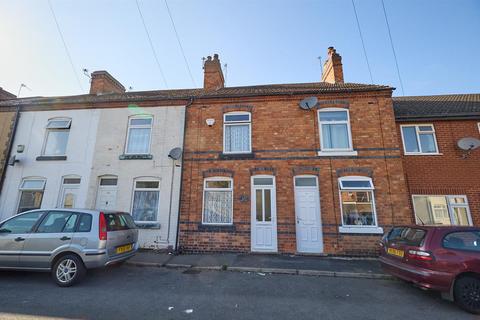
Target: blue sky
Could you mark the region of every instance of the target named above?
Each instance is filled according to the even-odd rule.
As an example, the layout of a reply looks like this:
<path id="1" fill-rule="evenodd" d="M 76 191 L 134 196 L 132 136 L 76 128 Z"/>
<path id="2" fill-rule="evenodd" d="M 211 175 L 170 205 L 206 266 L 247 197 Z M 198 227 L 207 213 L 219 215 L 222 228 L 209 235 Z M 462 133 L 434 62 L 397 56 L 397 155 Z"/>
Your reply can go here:
<path id="1" fill-rule="evenodd" d="M 263 0 L 228 1 L 224 0 L 168 0 L 169 5 L 197 86 L 203 86 L 202 57 L 219 52 L 221 61 L 228 64 L 227 86 L 279 83 L 314 82 L 320 79 L 319 55 L 325 58 L 327 47 L 334 46 L 343 57 L 344 73 L 347 82 L 371 83 L 359 36 L 351 0 Z M 96 1 L 51 0 L 83 89 L 80 88 L 66 54 L 46 0 L 0 0 L 0 87 L 16 94 L 21 83 L 25 83 L 32 91 L 23 89 L 22 96 L 46 96 L 88 93 L 89 79 L 83 75 L 82 69 L 107 70 L 127 87 L 132 86 L 135 91 L 166 88 L 154 59 L 134 0 Z M 417 95 L 480 92 L 480 0 L 406 0 L 400 1 L 384 0 L 390 25 L 406 95 Z M 394 95 L 402 95 L 382 9 L 381 0 L 355 0 L 374 82 L 398 87 Z M 163 0 L 139 0 L 140 5 L 169 88 L 189 88 L 194 87 L 185 65 Z"/>

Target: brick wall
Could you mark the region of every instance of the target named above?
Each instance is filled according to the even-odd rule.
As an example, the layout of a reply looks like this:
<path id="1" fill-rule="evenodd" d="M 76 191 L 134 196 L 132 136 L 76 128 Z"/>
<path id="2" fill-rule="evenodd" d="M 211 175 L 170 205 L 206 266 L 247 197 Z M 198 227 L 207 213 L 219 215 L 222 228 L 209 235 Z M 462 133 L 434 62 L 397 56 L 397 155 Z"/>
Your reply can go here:
<path id="1" fill-rule="evenodd" d="M 410 194 L 447 195 L 466 195 L 468 200 L 473 223 L 480 226 L 480 150 L 475 150 L 471 152 L 470 156 L 465 159 L 462 158 L 463 151 L 456 146 L 458 140 L 465 137 L 472 137 L 480 139 L 480 136 L 478 124 L 480 120 L 446 120 L 442 121 L 423 121 L 417 123 L 434 124 L 436 137 L 440 155 L 423 156 L 408 155 L 403 157 L 404 166 Z M 398 134 L 400 134 L 400 125 L 405 124 L 418 124 L 415 122 L 398 122 Z"/>
<path id="2" fill-rule="evenodd" d="M 271 174 L 276 176 L 278 251 L 282 253 L 296 253 L 296 230 L 293 177 L 297 174 L 313 174 L 319 177 L 320 202 L 323 231 L 324 252 L 328 254 L 371 255 L 376 253 L 379 235 L 366 234 L 339 234 L 338 228 L 341 223 L 341 217 L 337 179 L 340 174 L 366 175 L 370 173 L 375 185 L 375 200 L 379 226 L 387 228 L 393 224 L 404 224 L 412 221 L 393 112 L 390 91 L 364 94 L 345 94 L 318 96 L 321 108 L 338 106 L 338 100 L 346 101 L 350 113 L 353 145 L 358 152 L 358 157 L 319 157 L 316 152 L 320 149 L 317 116 L 317 112 L 301 110 L 297 105 L 303 96 L 285 97 L 268 97 L 198 101 L 187 108 L 187 120 L 179 236 L 181 249 L 188 251 L 227 251 L 250 252 L 251 174 Z M 207 227 L 202 224 L 203 178 L 212 174 L 216 176 L 232 176 L 234 182 L 233 227 Z M 254 157 L 246 159 L 222 159 L 223 127 L 223 113 L 231 111 L 252 111 L 252 146 Z M 209 117 L 217 120 L 211 128 L 205 122 Z"/>

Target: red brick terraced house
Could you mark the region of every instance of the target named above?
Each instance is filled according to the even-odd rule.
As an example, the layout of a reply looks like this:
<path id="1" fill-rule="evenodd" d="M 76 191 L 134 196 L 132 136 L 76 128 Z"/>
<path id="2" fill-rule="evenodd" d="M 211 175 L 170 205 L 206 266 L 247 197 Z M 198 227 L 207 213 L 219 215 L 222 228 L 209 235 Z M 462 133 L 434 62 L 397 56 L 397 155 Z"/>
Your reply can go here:
<path id="1" fill-rule="evenodd" d="M 457 144 L 460 139 L 465 138 L 480 139 L 480 94 L 458 94 L 452 95 L 404 97 L 393 98 L 395 114 L 397 123 L 397 134 L 402 140 L 402 154 L 407 183 L 409 190 L 411 203 L 417 224 L 439 224 L 480 225 L 480 148 L 469 151 L 461 150 Z"/>
<path id="2" fill-rule="evenodd" d="M 322 83 L 263 85 L 240 87 L 225 87 L 218 54 L 207 59 L 204 66 L 204 86 L 202 94 L 195 97 L 187 108 L 179 228 L 179 249 L 189 252 L 212 252 L 216 251 L 326 254 L 339 255 L 375 255 L 380 236 L 393 225 L 413 223 L 403 165 L 401 148 L 392 105 L 392 88 L 388 86 L 344 83 L 341 56 L 331 47 L 328 52 L 329 59 L 325 62 Z M 298 104 L 306 98 L 307 102 L 302 109 Z"/>

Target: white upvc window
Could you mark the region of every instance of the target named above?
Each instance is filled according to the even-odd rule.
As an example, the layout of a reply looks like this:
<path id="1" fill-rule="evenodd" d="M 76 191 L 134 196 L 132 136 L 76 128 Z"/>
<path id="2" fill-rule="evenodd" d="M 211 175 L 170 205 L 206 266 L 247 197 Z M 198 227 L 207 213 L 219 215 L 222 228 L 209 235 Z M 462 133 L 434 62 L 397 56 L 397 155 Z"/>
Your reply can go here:
<path id="1" fill-rule="evenodd" d="M 417 224 L 422 225 L 463 225 L 467 226 L 472 225 L 472 221 L 466 195 L 413 195 L 412 197 L 416 221 Z"/>
<path id="2" fill-rule="evenodd" d="M 224 113 L 223 148 L 224 153 L 230 154 L 241 153 L 251 153 L 251 113 L 247 112 L 229 112 L 231 113 Z"/>
<path id="3" fill-rule="evenodd" d="M 342 227 L 340 227 L 340 232 L 351 233 L 383 233 L 383 229 L 378 227 L 375 204 L 374 193 L 374 186 L 371 178 L 360 176 L 346 176 L 338 179 L 341 211 L 342 217 Z"/>
<path id="4" fill-rule="evenodd" d="M 142 178 L 134 181 L 134 188 L 132 210 L 132 216 L 136 224 L 149 224 L 156 223 L 159 209 L 159 200 L 160 184 L 160 180 L 152 178 Z"/>
<path id="5" fill-rule="evenodd" d="M 20 194 L 17 211 L 19 213 L 30 210 L 42 208 L 41 207 L 46 180 L 47 179 L 41 178 L 24 178 L 19 188 Z"/>
<path id="6" fill-rule="evenodd" d="M 328 153 L 341 155 L 343 153 L 347 155 L 354 154 L 351 131 L 349 113 L 348 109 L 338 108 L 326 108 L 318 110 L 318 117 L 320 141 L 320 151 L 319 155 L 329 154 Z"/>
<path id="7" fill-rule="evenodd" d="M 62 156 L 66 155 L 66 151 L 71 124 L 71 118 L 55 118 L 49 120 L 46 127 L 46 132 L 45 139 L 42 150 L 42 155 L 49 156 Z"/>
<path id="8" fill-rule="evenodd" d="M 419 124 L 417 125 L 401 125 L 401 132 L 404 149 L 404 153 L 407 155 L 438 154 L 439 153 L 435 134 L 434 126 L 431 124 Z"/>
<path id="9" fill-rule="evenodd" d="M 213 177 L 204 179 L 203 203 L 202 224 L 228 225 L 233 224 L 233 179 L 225 177 Z"/>
<path id="10" fill-rule="evenodd" d="M 130 117 L 128 121 L 127 137 L 126 141 L 125 154 L 150 154 L 151 135 L 153 120 L 153 116 L 144 115 L 138 116 Z"/>

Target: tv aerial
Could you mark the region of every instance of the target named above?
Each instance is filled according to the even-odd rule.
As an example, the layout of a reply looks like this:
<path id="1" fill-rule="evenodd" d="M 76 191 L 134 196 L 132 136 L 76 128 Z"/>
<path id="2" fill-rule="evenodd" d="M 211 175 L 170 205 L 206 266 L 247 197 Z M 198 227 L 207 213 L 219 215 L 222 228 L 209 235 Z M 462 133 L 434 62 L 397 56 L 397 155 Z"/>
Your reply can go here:
<path id="1" fill-rule="evenodd" d="M 480 140 L 476 138 L 470 137 L 464 137 L 466 138 L 458 139 L 457 144 L 458 148 L 464 151 L 465 151 L 462 156 L 463 159 L 467 158 L 470 155 L 471 151 L 476 149 L 480 147 Z"/>
<path id="2" fill-rule="evenodd" d="M 303 99 L 299 104 L 300 108 L 304 110 L 310 110 L 316 106 L 318 102 L 318 99 L 315 97 L 310 97 Z"/>

